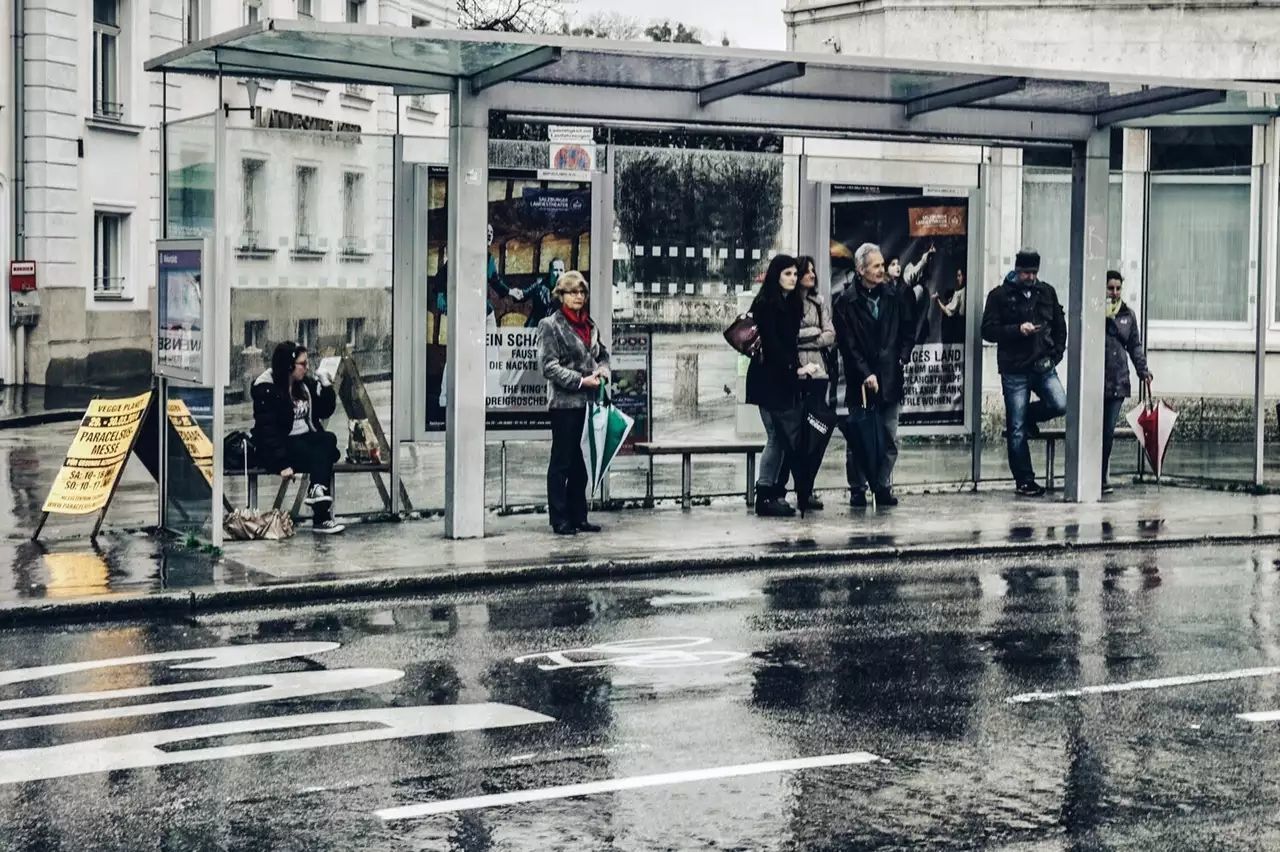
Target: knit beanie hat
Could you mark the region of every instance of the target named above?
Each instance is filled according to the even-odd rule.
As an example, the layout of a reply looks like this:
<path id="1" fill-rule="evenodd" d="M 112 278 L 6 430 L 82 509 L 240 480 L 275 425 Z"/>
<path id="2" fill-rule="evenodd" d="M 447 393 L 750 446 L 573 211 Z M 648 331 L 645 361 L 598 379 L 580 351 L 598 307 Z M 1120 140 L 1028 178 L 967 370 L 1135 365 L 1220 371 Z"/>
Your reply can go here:
<path id="1" fill-rule="evenodd" d="M 1015 269 L 1022 270 L 1039 270 L 1041 257 L 1038 252 L 1032 249 L 1022 249 L 1017 253 L 1015 263 Z"/>

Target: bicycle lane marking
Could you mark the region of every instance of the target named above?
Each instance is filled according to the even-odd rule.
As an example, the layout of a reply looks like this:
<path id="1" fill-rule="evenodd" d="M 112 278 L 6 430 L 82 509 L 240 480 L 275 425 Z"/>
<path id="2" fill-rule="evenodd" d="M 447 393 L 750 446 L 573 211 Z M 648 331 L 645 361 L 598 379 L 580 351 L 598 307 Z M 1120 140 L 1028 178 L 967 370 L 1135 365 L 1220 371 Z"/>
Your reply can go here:
<path id="1" fill-rule="evenodd" d="M 1006 698 L 1005 703 L 1013 704 L 1055 701 L 1059 699 L 1157 689 L 1245 679 L 1258 678 L 1280 675 L 1280 666 L 1261 667 L 1160 678 L 1091 686 L 1067 690 L 1023 693 Z"/>

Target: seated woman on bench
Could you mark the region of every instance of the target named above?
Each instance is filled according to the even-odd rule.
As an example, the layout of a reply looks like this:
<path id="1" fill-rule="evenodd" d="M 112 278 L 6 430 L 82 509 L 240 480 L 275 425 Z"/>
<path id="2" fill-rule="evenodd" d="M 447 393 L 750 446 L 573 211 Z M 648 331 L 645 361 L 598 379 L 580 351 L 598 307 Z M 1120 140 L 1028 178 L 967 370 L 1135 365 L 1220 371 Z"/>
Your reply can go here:
<path id="1" fill-rule="evenodd" d="M 277 345 L 272 353 L 271 367 L 256 379 L 251 389 L 255 423 L 252 431 L 258 465 L 287 479 L 297 474 L 306 474 L 310 480 L 310 487 L 304 502 L 313 509 L 313 531 L 319 534 L 337 534 L 345 529 L 332 518 L 332 486 L 334 465 L 340 457 L 335 436 L 325 430 L 322 422 L 336 411 L 337 400 L 331 377 L 321 371 L 316 377 L 308 376 L 309 352 L 303 345 L 288 341 Z"/>

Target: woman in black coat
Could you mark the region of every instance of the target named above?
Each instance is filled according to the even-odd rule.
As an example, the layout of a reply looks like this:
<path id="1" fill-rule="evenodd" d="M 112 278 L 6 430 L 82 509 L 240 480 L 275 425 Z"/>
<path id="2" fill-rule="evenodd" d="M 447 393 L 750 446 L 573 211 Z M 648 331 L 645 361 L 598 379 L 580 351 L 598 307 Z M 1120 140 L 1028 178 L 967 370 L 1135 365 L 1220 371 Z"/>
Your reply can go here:
<path id="1" fill-rule="evenodd" d="M 770 263 L 760 290 L 750 309 L 759 333 L 762 348 L 749 365 L 746 383 L 746 403 L 758 406 L 767 436 L 766 446 L 761 456 L 756 485 L 756 511 L 759 516 L 792 516 L 796 510 L 785 501 L 785 483 L 779 483 L 785 459 L 784 418 L 794 411 L 799 402 L 799 333 L 803 312 L 801 297 L 797 290 L 798 270 L 796 258 L 778 254 Z"/>
<path id="2" fill-rule="evenodd" d="M 1107 272 L 1106 334 L 1104 391 L 1104 413 L 1102 449 L 1103 494 L 1113 490 L 1109 480 L 1109 461 L 1112 450 L 1115 430 L 1125 400 L 1131 393 L 1129 364 L 1131 360 L 1138 376 L 1149 388 L 1153 377 L 1149 368 L 1137 317 L 1128 305 L 1122 300 L 1123 276 L 1119 271 L 1111 270 Z"/>
<path id="3" fill-rule="evenodd" d="M 313 531 L 322 534 L 341 533 L 345 527 L 332 519 L 332 486 L 334 465 L 340 457 L 335 436 L 324 428 L 323 422 L 335 412 L 337 400 L 330 376 L 320 373 L 316 379 L 308 375 L 309 353 L 305 347 L 290 341 L 278 344 L 273 351 L 271 367 L 256 379 L 251 389 L 255 418 L 253 434 L 256 463 L 267 470 L 276 471 L 284 480 L 298 474 L 308 474 L 310 486 L 304 502 L 313 509 Z"/>

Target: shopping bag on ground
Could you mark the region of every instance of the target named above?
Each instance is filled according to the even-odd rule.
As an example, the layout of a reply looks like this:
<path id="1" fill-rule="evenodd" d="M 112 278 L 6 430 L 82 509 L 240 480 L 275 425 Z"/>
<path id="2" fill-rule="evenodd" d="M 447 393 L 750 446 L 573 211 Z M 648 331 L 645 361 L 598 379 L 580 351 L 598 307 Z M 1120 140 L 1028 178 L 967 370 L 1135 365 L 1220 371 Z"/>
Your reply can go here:
<path id="1" fill-rule="evenodd" d="M 612 405 L 606 382 L 602 381 L 597 398 L 588 405 L 581 441 L 581 447 L 593 495 L 599 489 L 610 465 L 627 438 L 634 424 L 633 419 Z"/>
<path id="2" fill-rule="evenodd" d="M 1157 401 L 1148 400 L 1128 413 L 1127 420 L 1134 432 L 1139 444 L 1143 449 L 1155 475 L 1159 479 L 1162 473 L 1164 461 L 1178 415 L 1163 400 Z"/>
<path id="3" fill-rule="evenodd" d="M 349 435 L 346 456 L 348 463 L 357 464 L 381 464 L 380 444 L 368 419 L 355 419 L 350 422 L 348 428 Z"/>
<path id="4" fill-rule="evenodd" d="M 280 540 L 292 537 L 295 531 L 294 523 L 288 513 L 279 509 L 273 509 L 263 513 L 247 508 L 240 508 L 226 515 L 224 519 L 224 530 L 231 539 L 243 541 L 264 539 L 269 540 Z"/>

